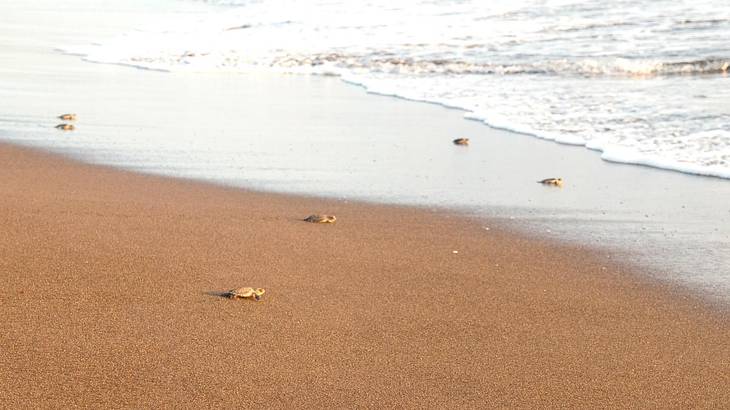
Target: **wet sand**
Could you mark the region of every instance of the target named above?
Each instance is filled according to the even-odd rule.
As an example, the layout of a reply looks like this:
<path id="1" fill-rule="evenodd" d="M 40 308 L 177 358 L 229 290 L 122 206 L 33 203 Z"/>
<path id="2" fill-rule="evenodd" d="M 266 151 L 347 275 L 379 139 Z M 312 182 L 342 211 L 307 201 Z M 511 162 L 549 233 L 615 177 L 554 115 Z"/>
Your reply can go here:
<path id="1" fill-rule="evenodd" d="M 633 269 L 611 264 L 591 250 L 527 239 L 448 212 L 249 192 L 97 167 L 22 148 L 0 145 L 0 318 L 0 407 L 217 407 L 237 405 L 276 407 L 587 407 L 718 408 L 730 402 L 730 330 L 727 307 L 708 305 L 697 295 L 649 281 Z M 240 285 L 267 288 L 262 302 L 223 299 L 215 294 Z M 339 218 L 336 225 L 316 225 L 299 221 L 312 212 L 334 213 Z"/>

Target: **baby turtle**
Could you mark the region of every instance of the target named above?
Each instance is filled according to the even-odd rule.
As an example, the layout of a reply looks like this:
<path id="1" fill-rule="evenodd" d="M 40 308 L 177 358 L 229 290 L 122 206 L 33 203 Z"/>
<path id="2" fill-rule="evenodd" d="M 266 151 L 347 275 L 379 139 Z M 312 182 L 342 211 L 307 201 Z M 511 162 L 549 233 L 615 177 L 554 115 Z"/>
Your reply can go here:
<path id="1" fill-rule="evenodd" d="M 460 145 L 464 146 L 469 145 L 469 139 L 467 138 L 458 138 L 451 141 L 456 145 Z"/>
<path id="2" fill-rule="evenodd" d="M 265 293 L 265 289 L 261 288 L 241 287 L 243 288 L 232 289 L 222 295 L 232 299 L 243 298 L 250 298 L 256 301 L 260 300 L 262 295 Z"/>
<path id="3" fill-rule="evenodd" d="M 336 221 L 336 217 L 332 215 L 323 215 L 313 214 L 304 219 L 303 221 L 313 223 L 335 223 Z"/>
<path id="4" fill-rule="evenodd" d="M 549 185 L 561 187 L 563 186 L 563 182 L 562 178 L 548 178 L 537 182 L 545 185 Z"/>
<path id="5" fill-rule="evenodd" d="M 77 119 L 77 115 L 76 114 L 72 114 L 68 113 L 70 114 L 63 114 L 57 117 L 60 118 L 58 119 L 69 121 L 74 121 Z"/>
<path id="6" fill-rule="evenodd" d="M 63 123 L 65 124 L 60 124 L 55 127 L 56 128 L 60 130 L 67 131 L 71 131 L 75 130 L 75 126 L 72 124 L 67 124 Z"/>

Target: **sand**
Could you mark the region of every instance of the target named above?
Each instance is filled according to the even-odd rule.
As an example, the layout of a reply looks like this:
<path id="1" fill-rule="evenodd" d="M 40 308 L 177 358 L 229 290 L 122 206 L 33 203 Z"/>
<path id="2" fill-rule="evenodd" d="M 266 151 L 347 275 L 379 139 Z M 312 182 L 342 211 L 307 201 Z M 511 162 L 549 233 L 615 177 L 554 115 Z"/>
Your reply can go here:
<path id="1" fill-rule="evenodd" d="M 591 250 L 528 239 L 449 212 L 259 193 L 126 172 L 79 163 L 27 149 L 0 145 L 0 347 L 0 408 L 74 407 L 192 408 L 249 405 L 272 407 L 587 407 L 718 408 L 730 402 L 730 330 L 727 307 L 707 305 L 700 296 L 652 282 L 630 267 L 615 265 Z M 227 300 L 216 293 L 240 286 L 265 287 L 263 301 Z M 315 225 L 300 220 L 313 212 L 336 214 L 335 225 Z"/>

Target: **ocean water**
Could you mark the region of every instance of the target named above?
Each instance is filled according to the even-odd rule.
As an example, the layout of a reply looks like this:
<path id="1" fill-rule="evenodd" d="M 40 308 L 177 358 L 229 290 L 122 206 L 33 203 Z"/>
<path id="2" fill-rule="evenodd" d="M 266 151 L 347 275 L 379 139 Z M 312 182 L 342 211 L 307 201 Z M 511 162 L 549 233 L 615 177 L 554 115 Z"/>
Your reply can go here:
<path id="1" fill-rule="evenodd" d="M 222 71 L 245 72 L 261 70 L 338 76 L 373 92 L 465 109 L 467 117 L 496 127 L 600 151 L 604 160 L 645 165 L 696 174 L 730 178 L 730 4 L 716 0 L 620 1 L 519 0 L 490 2 L 475 0 L 371 0 L 363 3 L 337 0 L 299 2 L 292 0 L 179 0 L 171 10 L 114 37 L 88 43 L 58 44 L 59 49 L 91 61 L 167 71 Z"/>

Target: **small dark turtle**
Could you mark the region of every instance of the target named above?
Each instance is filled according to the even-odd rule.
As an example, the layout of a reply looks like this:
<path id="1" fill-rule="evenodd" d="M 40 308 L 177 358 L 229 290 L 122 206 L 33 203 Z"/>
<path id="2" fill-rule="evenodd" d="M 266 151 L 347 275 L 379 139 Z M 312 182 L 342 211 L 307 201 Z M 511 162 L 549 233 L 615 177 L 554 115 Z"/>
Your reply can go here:
<path id="1" fill-rule="evenodd" d="M 458 138 L 451 141 L 456 145 L 460 145 L 464 146 L 469 145 L 469 139 L 467 138 Z"/>
<path id="2" fill-rule="evenodd" d="M 549 185 L 561 187 L 563 186 L 563 182 L 562 178 L 548 178 L 537 182 L 545 185 Z"/>
<path id="3" fill-rule="evenodd" d="M 55 128 L 65 131 L 71 131 L 75 130 L 75 126 L 72 124 L 60 124 L 55 127 Z"/>
<path id="4" fill-rule="evenodd" d="M 57 117 L 60 118 L 58 119 L 69 121 L 75 121 L 77 118 L 77 116 L 78 115 L 69 113 L 70 114 L 63 114 Z"/>
<path id="5" fill-rule="evenodd" d="M 265 293 L 265 289 L 261 288 L 243 287 L 242 288 L 232 289 L 222 295 L 232 299 L 243 298 L 249 298 L 258 301 L 260 300 L 262 295 Z"/>
<path id="6" fill-rule="evenodd" d="M 323 215 L 313 214 L 304 219 L 304 221 L 312 223 L 335 223 L 336 221 L 336 217 L 332 215 Z"/>

